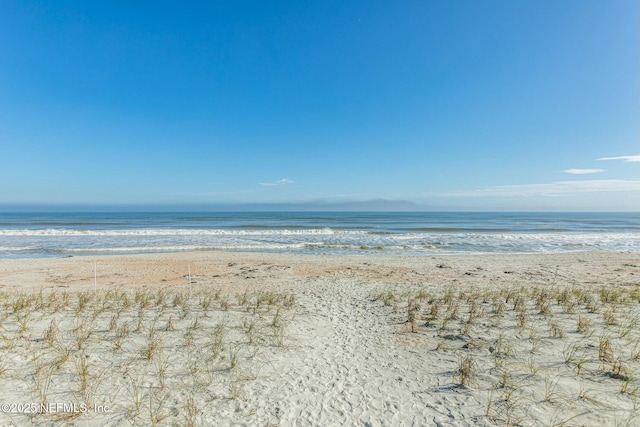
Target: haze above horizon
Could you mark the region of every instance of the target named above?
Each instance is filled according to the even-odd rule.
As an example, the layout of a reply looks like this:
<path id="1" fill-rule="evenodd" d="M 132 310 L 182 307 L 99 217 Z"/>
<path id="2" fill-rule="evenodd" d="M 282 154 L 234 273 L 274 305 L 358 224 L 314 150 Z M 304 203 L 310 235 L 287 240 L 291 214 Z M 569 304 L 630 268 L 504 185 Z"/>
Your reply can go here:
<path id="1" fill-rule="evenodd" d="M 0 181 L 0 208 L 26 206 L 249 206 L 282 207 L 347 206 L 376 209 L 499 210 L 639 211 L 640 205 L 640 3 L 634 1 L 548 1 L 362 2 L 134 2 L 124 3 L 25 1 L 0 2 Z"/>

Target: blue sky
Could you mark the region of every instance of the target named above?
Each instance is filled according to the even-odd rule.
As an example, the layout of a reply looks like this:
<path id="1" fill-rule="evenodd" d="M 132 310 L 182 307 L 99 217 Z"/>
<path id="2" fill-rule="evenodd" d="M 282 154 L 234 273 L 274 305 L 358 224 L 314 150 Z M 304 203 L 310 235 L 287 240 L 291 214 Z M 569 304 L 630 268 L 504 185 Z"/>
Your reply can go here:
<path id="1" fill-rule="evenodd" d="M 461 1 L 169 2 L 1 1 L 0 10 L 0 205 L 56 204 L 203 205 L 266 203 L 338 203 L 379 199 L 406 200 L 426 209 L 520 210 L 640 210 L 640 56 L 639 3 L 634 0 L 592 1 Z"/>

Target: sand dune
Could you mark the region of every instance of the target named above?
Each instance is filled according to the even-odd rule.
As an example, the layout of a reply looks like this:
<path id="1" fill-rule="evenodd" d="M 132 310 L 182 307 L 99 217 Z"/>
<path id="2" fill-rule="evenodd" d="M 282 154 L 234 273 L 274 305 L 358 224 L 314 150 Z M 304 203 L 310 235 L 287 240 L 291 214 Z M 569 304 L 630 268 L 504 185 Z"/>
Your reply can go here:
<path id="1" fill-rule="evenodd" d="M 15 405 L 2 407 L 1 425 L 125 425 L 247 425 L 251 426 L 412 425 L 638 425 L 640 419 L 634 417 L 640 402 L 640 256 L 636 254 L 601 252 L 534 255 L 510 255 L 398 257 L 370 256 L 343 257 L 245 253 L 204 252 L 106 257 L 0 261 L 3 312 L 1 333 L 0 401 Z M 59 405 L 71 402 L 90 409 L 74 411 Z"/>

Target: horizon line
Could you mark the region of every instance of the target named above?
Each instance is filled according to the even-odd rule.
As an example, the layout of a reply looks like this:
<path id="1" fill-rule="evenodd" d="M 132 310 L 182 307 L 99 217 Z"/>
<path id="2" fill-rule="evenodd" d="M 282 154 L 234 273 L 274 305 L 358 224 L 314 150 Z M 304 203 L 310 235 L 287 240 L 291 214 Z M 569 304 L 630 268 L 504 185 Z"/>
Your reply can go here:
<path id="1" fill-rule="evenodd" d="M 208 212 L 212 213 L 221 212 L 251 213 L 268 212 L 325 212 L 348 213 L 352 212 L 421 213 L 448 212 L 455 213 L 459 212 L 474 213 L 492 212 L 497 213 L 503 212 L 538 213 L 640 213 L 640 209 L 613 210 L 603 209 L 553 209 L 483 208 L 479 209 L 442 207 L 433 206 L 429 207 L 416 204 L 412 202 L 404 202 L 415 205 L 415 209 L 372 208 L 352 209 L 347 209 L 348 205 L 371 203 L 369 202 L 317 203 L 304 203 L 247 203 L 225 204 L 189 204 L 185 203 L 165 204 L 150 204 L 118 203 L 105 204 L 101 203 L 88 204 L 68 203 L 30 203 L 0 204 L 0 213 L 29 213 L 33 212 L 50 213 L 73 213 L 77 212 L 94 213 L 141 213 L 182 212 L 186 213 L 195 212 Z M 327 209 L 317 209 L 323 207 Z"/>

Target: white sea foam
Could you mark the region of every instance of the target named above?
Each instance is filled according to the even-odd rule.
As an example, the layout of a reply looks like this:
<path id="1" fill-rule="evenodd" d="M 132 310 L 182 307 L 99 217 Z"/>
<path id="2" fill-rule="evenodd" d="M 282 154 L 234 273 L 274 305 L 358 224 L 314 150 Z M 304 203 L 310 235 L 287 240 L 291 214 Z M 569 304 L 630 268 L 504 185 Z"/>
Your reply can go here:
<path id="1" fill-rule="evenodd" d="M 103 236 L 107 237 L 112 236 L 222 236 L 295 236 L 336 235 L 353 236 L 366 235 L 395 240 L 417 240 L 432 238 L 443 240 L 524 240 L 555 241 L 590 241 L 597 240 L 604 241 L 623 240 L 640 241 L 640 234 L 634 233 L 413 233 L 399 234 L 389 233 L 381 234 L 373 232 L 357 230 L 339 230 L 327 228 L 319 229 L 263 229 L 257 230 L 237 229 L 157 229 L 103 230 L 51 229 L 0 229 L 0 236 L 14 237 L 25 236 Z"/>
<path id="2" fill-rule="evenodd" d="M 0 252 L 7 251 L 17 251 L 15 252 L 21 251 L 25 251 L 36 250 L 40 248 L 33 246 L 0 246 Z"/>
<path id="3" fill-rule="evenodd" d="M 388 236 L 390 239 L 399 240 L 415 240 L 424 239 L 430 237 L 445 240 L 537 240 L 541 241 L 590 240 L 632 240 L 640 242 L 640 235 L 633 233 L 454 233 L 412 233 L 410 234 L 397 234 Z"/>
<path id="4" fill-rule="evenodd" d="M 196 245 L 155 246 L 112 247 L 71 248 L 65 249 L 65 252 L 83 253 L 120 252 L 163 252 L 186 251 L 221 250 L 253 250 L 257 249 L 266 250 L 284 250 L 305 248 L 305 244 L 266 244 L 265 243 L 252 245 L 210 245 L 206 246 Z"/>
<path id="5" fill-rule="evenodd" d="M 368 234 L 364 231 L 348 231 L 336 230 L 329 228 L 324 228 L 320 229 L 305 229 L 249 230 L 243 229 L 239 230 L 219 229 L 143 229 L 121 230 L 88 230 L 66 229 L 8 229 L 0 230 L 0 236 L 203 236 L 230 235 L 228 236 L 259 235 L 269 236 L 276 235 L 321 235 L 344 234 Z"/>

